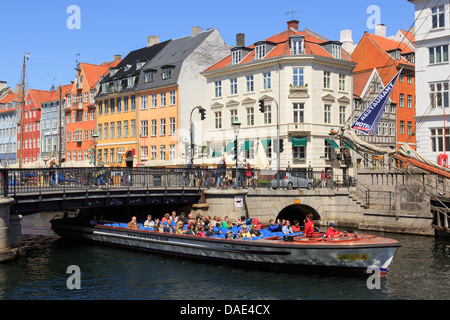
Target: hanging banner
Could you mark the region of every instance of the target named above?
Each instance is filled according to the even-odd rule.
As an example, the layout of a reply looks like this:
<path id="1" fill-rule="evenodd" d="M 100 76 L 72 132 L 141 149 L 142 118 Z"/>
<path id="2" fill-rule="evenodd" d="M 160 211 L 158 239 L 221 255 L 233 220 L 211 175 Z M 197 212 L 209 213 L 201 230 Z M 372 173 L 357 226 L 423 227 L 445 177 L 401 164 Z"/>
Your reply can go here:
<path id="1" fill-rule="evenodd" d="M 401 69 L 381 92 L 372 102 L 361 115 L 358 119 L 352 126 L 353 129 L 369 135 L 376 135 L 377 128 L 393 88 L 399 76 L 402 71 Z"/>

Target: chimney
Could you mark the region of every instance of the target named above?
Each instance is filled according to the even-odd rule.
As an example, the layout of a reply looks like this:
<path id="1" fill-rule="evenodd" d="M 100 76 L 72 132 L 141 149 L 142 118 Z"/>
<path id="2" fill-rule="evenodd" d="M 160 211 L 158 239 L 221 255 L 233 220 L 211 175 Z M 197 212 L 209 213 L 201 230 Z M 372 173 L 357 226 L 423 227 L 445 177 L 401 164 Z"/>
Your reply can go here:
<path id="1" fill-rule="evenodd" d="M 152 35 L 148 37 L 148 42 L 147 47 L 150 47 L 154 45 L 159 43 L 160 41 L 160 37 L 156 35 Z"/>
<path id="2" fill-rule="evenodd" d="M 343 49 L 351 54 L 354 50 L 354 46 L 352 38 L 352 30 L 341 30 L 340 37 L 340 42 L 342 43 L 342 47 Z"/>
<path id="3" fill-rule="evenodd" d="M 299 21 L 295 20 L 292 20 L 287 22 L 288 26 L 288 30 L 292 28 L 293 29 L 296 31 L 298 31 L 298 27 Z"/>
<path id="4" fill-rule="evenodd" d="M 202 28 L 197 26 L 193 26 L 195 27 L 192 27 L 192 36 L 196 36 L 195 35 L 202 32 Z"/>
<path id="5" fill-rule="evenodd" d="M 245 34 L 243 33 L 239 33 L 237 34 L 236 35 L 236 46 L 239 47 L 245 47 Z"/>
<path id="6" fill-rule="evenodd" d="M 378 24 L 377 26 L 376 24 L 375 31 L 375 35 L 386 38 L 386 26 L 383 24 Z"/>
<path id="7" fill-rule="evenodd" d="M 21 84 L 17 84 L 16 87 L 16 93 L 20 93 L 22 90 L 22 85 Z"/>
<path id="8" fill-rule="evenodd" d="M 0 81 L 0 90 L 2 90 L 6 88 L 7 88 L 7 82 L 5 81 Z"/>
<path id="9" fill-rule="evenodd" d="M 120 60 L 121 60 L 121 55 L 114 55 L 114 60 L 112 61 L 116 62 Z"/>

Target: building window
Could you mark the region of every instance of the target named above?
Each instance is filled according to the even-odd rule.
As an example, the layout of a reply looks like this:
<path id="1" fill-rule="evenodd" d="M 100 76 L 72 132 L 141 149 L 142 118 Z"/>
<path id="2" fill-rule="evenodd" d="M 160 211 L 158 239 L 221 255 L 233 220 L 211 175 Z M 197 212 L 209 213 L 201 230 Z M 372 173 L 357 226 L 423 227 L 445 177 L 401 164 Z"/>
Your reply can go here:
<path id="1" fill-rule="evenodd" d="M 110 139 L 114 139 L 115 137 L 115 122 L 111 122 L 110 125 Z"/>
<path id="2" fill-rule="evenodd" d="M 215 84 L 215 95 L 216 99 L 217 97 L 221 97 L 222 95 L 221 85 L 221 81 L 216 81 Z"/>
<path id="3" fill-rule="evenodd" d="M 254 90 L 254 76 L 252 75 L 248 76 L 246 76 L 246 82 L 247 92 L 253 92 Z"/>
<path id="4" fill-rule="evenodd" d="M 171 105 L 175 105 L 176 103 L 176 101 L 175 90 L 171 90 L 169 93 L 169 104 Z"/>
<path id="5" fill-rule="evenodd" d="M 412 97 L 413 96 L 409 95 L 407 97 L 407 107 L 408 109 L 412 109 Z"/>
<path id="6" fill-rule="evenodd" d="M 156 147 L 157 146 L 153 145 L 151 147 L 151 159 L 156 159 L 157 155 Z"/>
<path id="7" fill-rule="evenodd" d="M 221 129 L 222 127 L 222 112 L 220 111 L 218 111 L 214 113 L 215 117 L 215 128 L 217 129 Z"/>
<path id="8" fill-rule="evenodd" d="M 324 105 L 324 123 L 331 123 L 331 105 Z"/>
<path id="9" fill-rule="evenodd" d="M 141 110 L 145 110 L 148 109 L 148 97 L 149 96 L 145 95 L 141 97 Z"/>
<path id="10" fill-rule="evenodd" d="M 151 122 L 151 136 L 156 137 L 157 135 L 157 121 L 156 119 L 152 119 Z"/>
<path id="11" fill-rule="evenodd" d="M 440 82 L 438 83 L 431 83 L 430 86 L 430 93 L 431 107 L 434 108 L 440 108 L 445 107 L 445 108 L 449 107 L 449 82 Z"/>
<path id="12" fill-rule="evenodd" d="M 444 5 L 440 5 L 433 8 L 432 9 L 432 29 L 443 28 L 444 28 L 445 24 L 444 7 Z"/>
<path id="13" fill-rule="evenodd" d="M 171 78 L 172 72 L 172 67 L 165 67 L 163 68 L 162 69 L 162 80 L 166 80 Z"/>
<path id="14" fill-rule="evenodd" d="M 175 158 L 175 145 L 169 145 L 169 160 L 174 160 Z"/>
<path id="15" fill-rule="evenodd" d="M 166 92 L 162 92 L 161 94 L 160 92 L 160 107 L 165 107 L 166 105 Z"/>
<path id="16" fill-rule="evenodd" d="M 237 117 L 237 109 L 234 109 L 230 110 L 230 124 L 232 128 L 234 122 Z"/>
<path id="17" fill-rule="evenodd" d="M 136 108 L 136 102 L 135 95 L 133 95 L 131 96 L 131 100 L 130 104 L 132 105 L 130 105 L 131 111 L 134 111 Z"/>
<path id="18" fill-rule="evenodd" d="M 408 84 L 412 84 L 412 72 L 413 71 L 409 70 L 407 72 L 407 82 Z M 447 54 L 447 60 L 448 58 L 448 52 Z"/>
<path id="19" fill-rule="evenodd" d="M 232 52 L 232 64 L 238 64 L 242 59 L 242 51 L 240 50 L 236 50 Z"/>
<path id="20" fill-rule="evenodd" d="M 145 83 L 149 83 L 154 81 L 154 72 L 152 71 L 147 71 L 144 73 Z"/>
<path id="21" fill-rule="evenodd" d="M 254 124 L 254 108 L 247 108 L 247 125 L 249 126 L 253 126 Z"/>
<path id="22" fill-rule="evenodd" d="M 324 140 L 324 155 L 325 159 L 330 159 L 331 157 L 331 147 L 328 143 L 327 140 Z"/>
<path id="23" fill-rule="evenodd" d="M 435 152 L 443 152 L 444 150 L 444 129 L 442 128 L 433 128 L 435 129 L 430 129 L 431 133 L 430 138 L 431 136 L 431 141 L 432 151 Z M 445 152 L 450 151 L 450 129 L 446 128 L 445 131 Z"/>
<path id="24" fill-rule="evenodd" d="M 304 68 L 293 68 L 293 86 L 304 86 Z"/>
<path id="25" fill-rule="evenodd" d="M 230 79 L 230 94 L 233 95 L 237 94 L 237 78 L 232 78 L 234 79 Z"/>
<path id="26" fill-rule="evenodd" d="M 263 72 L 264 84 L 264 90 L 271 89 L 271 72 L 265 72 L 264 74 Z"/>
<path id="27" fill-rule="evenodd" d="M 170 119 L 169 117 L 169 135 L 175 135 L 175 117 L 171 117 Z"/>
<path id="28" fill-rule="evenodd" d="M 340 106 L 339 109 L 339 124 L 345 124 L 346 118 L 346 107 L 344 106 Z"/>
<path id="29" fill-rule="evenodd" d="M 345 86 L 346 88 L 345 83 L 346 85 L 345 81 L 346 77 L 345 74 L 339 74 L 339 90 L 341 91 L 345 91 Z"/>
<path id="30" fill-rule="evenodd" d="M 404 106 L 404 94 L 400 94 L 399 97 L 399 107 L 403 108 Z"/>
<path id="31" fill-rule="evenodd" d="M 123 103 L 124 107 L 124 112 L 128 112 L 128 97 L 124 97 L 124 101 L 123 99 L 124 105 Z"/>
<path id="32" fill-rule="evenodd" d="M 324 88 L 329 89 L 330 89 L 330 71 L 323 71 L 323 80 Z"/>
<path id="33" fill-rule="evenodd" d="M 306 147 L 302 146 L 303 147 L 293 147 L 292 149 L 293 155 L 293 159 L 306 159 Z"/>
<path id="34" fill-rule="evenodd" d="M 132 87 L 133 85 L 133 77 L 131 76 L 127 78 L 127 87 Z"/>
<path id="35" fill-rule="evenodd" d="M 143 137 L 148 137 L 148 120 L 143 120 L 142 122 L 141 120 L 140 132 L 140 136 Z"/>
<path id="36" fill-rule="evenodd" d="M 264 109 L 264 124 L 271 124 L 271 106 L 265 106 Z"/>
<path id="37" fill-rule="evenodd" d="M 122 110 L 122 105 L 121 100 L 122 100 L 121 98 L 117 98 L 117 104 L 116 109 L 118 113 L 122 111 L 121 108 Z"/>
<path id="38" fill-rule="evenodd" d="M 112 148 L 110 150 L 110 163 L 115 163 L 115 150 L 116 149 Z"/>
<path id="39" fill-rule="evenodd" d="M 135 137 L 136 135 L 136 120 L 134 119 L 132 119 L 130 125 L 130 137 Z"/>
<path id="40" fill-rule="evenodd" d="M 102 124 L 98 124 L 98 131 L 97 129 L 98 135 L 98 139 L 101 140 L 102 138 L 102 132 L 103 134 L 102 127 L 103 127 Z"/>
<path id="41" fill-rule="evenodd" d="M 303 54 L 304 48 L 304 43 L 303 38 L 291 38 L 291 54 L 294 55 Z"/>
<path id="42" fill-rule="evenodd" d="M 166 158 L 166 154 L 165 145 L 160 145 L 160 158 L 161 160 L 165 160 Z"/>
<path id="43" fill-rule="evenodd" d="M 160 120 L 160 136 L 165 136 L 166 134 L 166 120 L 167 119 L 163 118 L 161 119 Z"/>
<path id="44" fill-rule="evenodd" d="M 304 103 L 293 103 L 293 122 L 296 123 L 303 123 L 304 121 Z"/>
<path id="45" fill-rule="evenodd" d="M 88 130 L 84 130 L 84 141 L 89 141 L 89 131 Z"/>
<path id="46" fill-rule="evenodd" d="M 264 44 L 262 44 L 255 47 L 255 59 L 263 59 L 265 57 L 266 53 L 266 45 Z"/>
<path id="47" fill-rule="evenodd" d="M 124 120 L 123 133 L 123 137 L 126 138 L 128 137 L 128 122 L 129 124 L 128 120 Z"/>
<path id="48" fill-rule="evenodd" d="M 405 123 L 404 121 L 400 121 L 400 134 L 404 134 L 405 132 Z"/>
<path id="49" fill-rule="evenodd" d="M 141 146 L 141 160 L 139 161 L 143 162 L 148 160 L 148 146 Z"/>
<path id="50" fill-rule="evenodd" d="M 413 131 L 412 122 L 409 122 L 408 120 L 407 127 L 407 132 L 410 137 L 413 133 Z"/>
<path id="51" fill-rule="evenodd" d="M 449 60 L 448 53 L 448 45 L 441 45 L 443 46 L 430 47 L 429 50 L 429 64 L 441 63 L 450 61 Z"/>

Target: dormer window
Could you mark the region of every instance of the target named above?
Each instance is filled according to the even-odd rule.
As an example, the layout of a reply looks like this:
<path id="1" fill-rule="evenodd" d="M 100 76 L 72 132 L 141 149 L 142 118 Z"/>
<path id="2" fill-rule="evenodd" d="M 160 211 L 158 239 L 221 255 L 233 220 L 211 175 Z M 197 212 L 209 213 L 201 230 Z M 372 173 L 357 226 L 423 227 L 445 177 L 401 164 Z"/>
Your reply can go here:
<path id="1" fill-rule="evenodd" d="M 396 60 L 400 60 L 401 52 L 399 49 L 395 49 L 395 50 L 388 51 L 389 55 L 394 59 Z"/>
<path id="2" fill-rule="evenodd" d="M 341 59 L 342 58 L 342 54 L 341 45 L 339 44 L 333 44 L 332 47 L 332 56 L 337 59 Z"/>
<path id="3" fill-rule="evenodd" d="M 144 79 L 145 83 L 149 83 L 154 81 L 154 75 L 155 71 L 153 70 L 149 71 L 145 71 L 144 74 Z"/>
<path id="4" fill-rule="evenodd" d="M 130 75 L 127 79 L 127 87 L 132 87 L 134 83 L 132 75 L 131 77 Z"/>
<path id="5" fill-rule="evenodd" d="M 291 54 L 294 55 L 304 54 L 304 38 L 302 37 L 291 37 L 290 42 L 290 46 Z"/>
<path id="6" fill-rule="evenodd" d="M 110 70 L 110 76 L 114 76 L 116 74 L 117 70 L 118 69 L 114 69 L 114 68 Z"/>
<path id="7" fill-rule="evenodd" d="M 172 76 L 172 71 L 174 67 L 172 66 L 165 66 L 163 67 L 162 68 L 162 80 L 166 80 L 171 78 Z"/>
<path id="8" fill-rule="evenodd" d="M 136 69 L 138 70 L 142 68 L 145 63 L 145 61 L 137 61 L 136 64 Z"/>
<path id="9" fill-rule="evenodd" d="M 266 53 L 266 44 L 260 44 L 255 47 L 255 59 L 263 59 L 265 57 Z"/>
<path id="10" fill-rule="evenodd" d="M 232 64 L 238 64 L 242 59 L 242 51 L 240 50 L 236 50 L 232 52 Z"/>

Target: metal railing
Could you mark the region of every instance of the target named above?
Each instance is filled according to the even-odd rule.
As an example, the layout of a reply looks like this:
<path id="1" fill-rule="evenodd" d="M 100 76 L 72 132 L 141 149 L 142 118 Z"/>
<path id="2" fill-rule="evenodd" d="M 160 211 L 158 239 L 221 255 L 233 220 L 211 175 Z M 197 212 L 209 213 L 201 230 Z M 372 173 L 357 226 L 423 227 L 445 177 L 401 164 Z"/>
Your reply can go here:
<path id="1" fill-rule="evenodd" d="M 248 169 L 237 169 L 232 168 L 222 169 L 172 168 L 150 168 L 146 167 L 128 168 L 101 167 L 97 168 L 11 169 L 0 169 L 0 184 L 3 196 L 14 195 L 20 193 L 43 192 L 98 189 L 141 188 L 217 188 L 221 189 L 236 188 L 275 188 L 277 184 L 276 171 Z M 287 171 L 294 174 L 288 176 L 297 182 L 292 188 L 327 188 L 336 189 L 353 187 L 356 181 L 348 175 L 334 175 L 332 180 L 330 174 L 324 176 L 322 172 L 307 171 L 309 172 Z M 280 184 L 280 188 L 290 188 L 286 181 Z"/>

